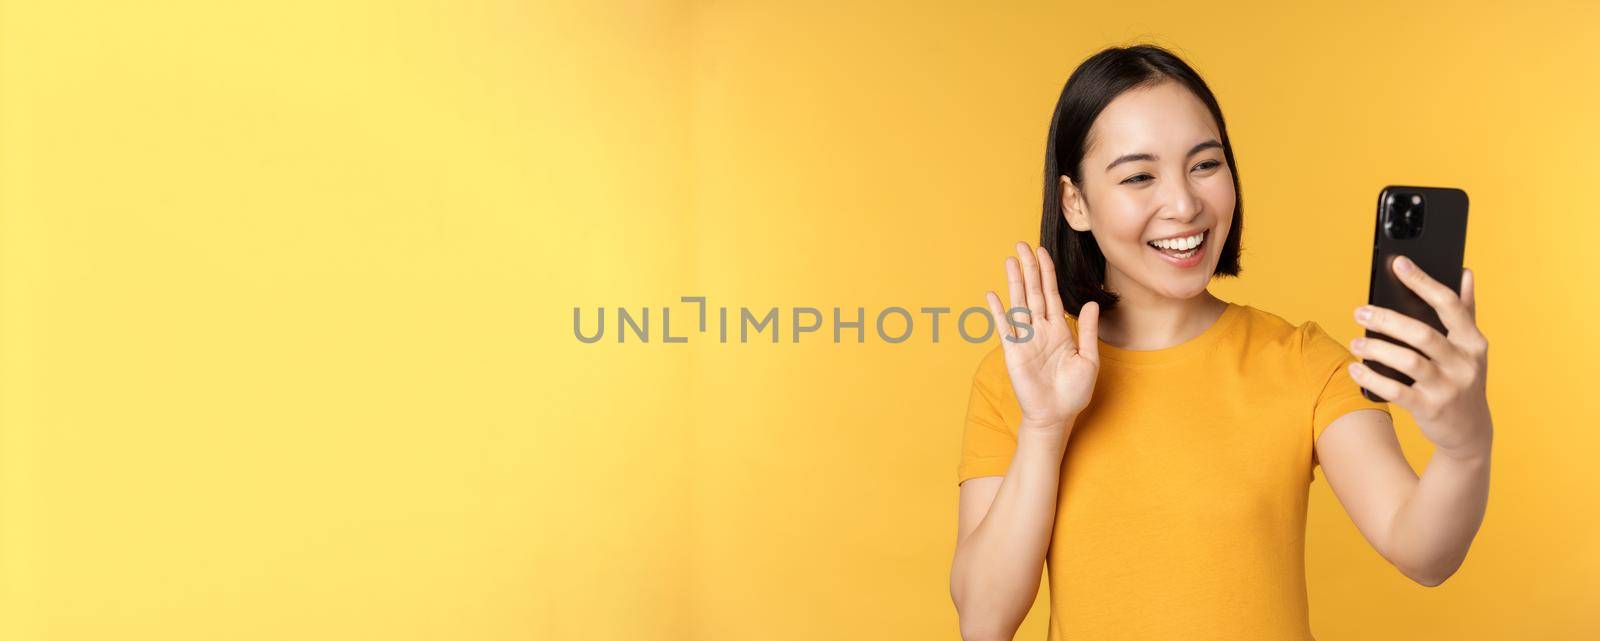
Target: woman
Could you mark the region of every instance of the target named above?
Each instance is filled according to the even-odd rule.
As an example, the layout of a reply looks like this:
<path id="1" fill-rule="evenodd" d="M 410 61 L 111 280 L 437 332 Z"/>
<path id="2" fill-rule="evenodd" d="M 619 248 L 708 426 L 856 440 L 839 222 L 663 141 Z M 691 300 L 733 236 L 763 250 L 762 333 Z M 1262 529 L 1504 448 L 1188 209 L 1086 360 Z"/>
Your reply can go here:
<path id="1" fill-rule="evenodd" d="M 1296 326 L 1269 312 L 1218 299 L 1206 289 L 1212 275 L 1238 275 L 1242 218 L 1238 174 L 1221 110 L 1202 78 L 1182 60 L 1155 46 L 1106 49 L 1081 64 L 1063 88 L 1050 128 L 1040 249 L 1018 242 L 1017 257 L 1005 259 L 1012 313 L 974 379 L 961 459 L 958 541 L 950 588 L 965 639 L 1011 639 L 1038 593 L 1042 565 L 1050 570 L 1050 639 L 1310 639 L 1304 572 L 1304 537 L 1309 483 L 1318 464 L 1341 503 L 1375 550 L 1418 584 L 1436 587 L 1459 567 L 1482 520 L 1487 498 L 1492 427 L 1485 392 L 1487 342 L 1474 322 L 1474 278 L 1464 271 L 1460 295 L 1400 261 L 1393 267 L 1402 280 L 1439 312 L 1449 336 L 1391 310 L 1357 308 L 1358 323 L 1419 347 L 1428 358 L 1390 342 L 1356 339 L 1348 350 L 1312 321 Z M 1402 455 L 1387 406 L 1364 398 L 1361 386 L 1408 409 L 1437 448 L 1420 480 Z M 1390 365 L 1416 379 L 1406 387 L 1357 363 L 1352 354 Z M 986 300 L 996 319 L 1007 316 L 991 291 Z"/>

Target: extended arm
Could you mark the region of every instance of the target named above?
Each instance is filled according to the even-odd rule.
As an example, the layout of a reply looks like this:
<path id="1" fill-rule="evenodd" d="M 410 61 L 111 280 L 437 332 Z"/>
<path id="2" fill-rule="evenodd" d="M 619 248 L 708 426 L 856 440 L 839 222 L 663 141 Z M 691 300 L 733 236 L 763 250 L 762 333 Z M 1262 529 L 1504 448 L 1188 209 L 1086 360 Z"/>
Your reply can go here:
<path id="1" fill-rule="evenodd" d="M 1357 309 L 1356 321 L 1371 330 L 1404 341 L 1405 346 L 1376 338 L 1357 338 L 1351 342 L 1352 354 L 1386 364 L 1414 380 L 1408 385 L 1380 374 L 1361 363 L 1351 363 L 1349 374 L 1358 384 L 1407 409 L 1436 450 L 1419 480 L 1403 458 L 1389 416 L 1374 410 L 1355 411 L 1329 424 L 1315 446 L 1330 484 L 1367 539 L 1401 571 L 1423 585 L 1436 586 L 1458 570 L 1483 519 L 1487 503 L 1493 427 L 1486 392 L 1488 342 L 1475 323 L 1475 273 L 1464 269 L 1459 295 L 1400 256 L 1391 265 L 1403 283 L 1435 309 L 1448 334 L 1394 310 L 1368 306 Z"/>
<path id="2" fill-rule="evenodd" d="M 1316 444 L 1317 454 L 1331 488 L 1368 542 L 1405 575 L 1423 586 L 1438 586 L 1460 567 L 1484 517 L 1488 497 L 1490 449 L 1487 439 L 1476 453 L 1436 450 L 1419 480 L 1405 459 L 1389 416 L 1376 410 L 1359 410 L 1332 422 Z"/>

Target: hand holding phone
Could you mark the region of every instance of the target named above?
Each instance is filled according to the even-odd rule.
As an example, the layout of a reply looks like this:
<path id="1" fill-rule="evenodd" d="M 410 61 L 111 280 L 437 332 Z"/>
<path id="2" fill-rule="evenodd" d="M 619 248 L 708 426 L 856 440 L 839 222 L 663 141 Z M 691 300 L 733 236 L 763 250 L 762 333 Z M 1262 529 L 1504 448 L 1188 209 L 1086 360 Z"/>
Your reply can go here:
<path id="1" fill-rule="evenodd" d="M 1394 259 L 1404 255 L 1426 275 L 1447 287 L 1459 297 L 1465 241 L 1468 201 L 1466 193 L 1460 189 L 1390 186 L 1380 191 L 1377 210 L 1368 301 L 1369 306 L 1388 309 L 1425 324 L 1440 333 L 1449 331 L 1435 309 L 1402 281 L 1394 269 Z M 1363 363 L 1378 374 L 1410 386 L 1415 378 L 1383 362 L 1367 358 Z M 1398 344 L 1426 356 L 1417 345 L 1369 328 L 1364 336 Z M 1387 401 L 1372 390 L 1363 388 L 1365 397 L 1378 402 Z"/>
<path id="2" fill-rule="evenodd" d="M 1368 304 L 1357 311 L 1357 321 L 1366 328 L 1365 337 L 1352 341 L 1351 352 L 1365 360 L 1351 366 L 1351 373 L 1367 398 L 1380 402 L 1392 400 L 1410 411 L 1427 437 L 1447 453 L 1469 455 L 1487 451 L 1492 432 L 1486 397 L 1487 340 L 1476 325 L 1475 278 L 1461 267 L 1465 239 L 1467 195 L 1459 189 L 1388 187 L 1380 192 Z"/>

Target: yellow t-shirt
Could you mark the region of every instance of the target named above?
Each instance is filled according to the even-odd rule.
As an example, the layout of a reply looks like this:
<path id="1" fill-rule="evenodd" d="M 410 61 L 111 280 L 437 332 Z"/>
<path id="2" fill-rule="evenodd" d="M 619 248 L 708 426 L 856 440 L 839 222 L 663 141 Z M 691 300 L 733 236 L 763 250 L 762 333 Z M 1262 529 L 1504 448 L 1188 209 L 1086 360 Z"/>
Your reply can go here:
<path id="1" fill-rule="evenodd" d="M 1055 523 L 1046 562 L 1051 606 L 1049 639 L 1275 639 L 1311 639 L 1304 569 L 1304 540 L 1308 492 L 1315 464 L 1313 441 L 1336 418 L 1358 409 L 1389 410 L 1387 404 L 1368 401 L 1344 368 L 1356 358 L 1314 321 L 1295 326 L 1275 314 L 1231 302 L 1219 319 L 1201 335 L 1171 348 L 1141 352 L 1099 343 L 1102 363 L 1091 402 L 1079 416 L 1064 456 Z M 1020 413 L 998 345 L 982 361 L 973 379 L 958 479 L 1005 474 L 1015 449 Z"/>

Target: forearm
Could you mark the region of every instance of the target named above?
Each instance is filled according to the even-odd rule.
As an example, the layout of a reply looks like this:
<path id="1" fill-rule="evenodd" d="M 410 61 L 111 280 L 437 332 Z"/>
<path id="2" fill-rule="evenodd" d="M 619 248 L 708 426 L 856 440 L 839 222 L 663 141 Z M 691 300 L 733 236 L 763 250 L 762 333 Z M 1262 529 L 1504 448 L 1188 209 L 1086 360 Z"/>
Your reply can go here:
<path id="1" fill-rule="evenodd" d="M 1481 446 L 1459 454 L 1436 449 L 1423 474 L 1391 522 L 1389 560 L 1405 574 L 1423 585 L 1436 586 L 1454 573 L 1462 563 L 1485 515 L 1489 486 L 1492 432 Z"/>
<path id="2" fill-rule="evenodd" d="M 952 570 L 952 594 L 959 614 L 963 639 L 1011 638 L 1038 594 L 1043 565 L 1053 529 L 1067 430 L 1044 431 L 1022 426 L 1018 432 L 1018 446 L 1004 478 L 983 520 L 957 549 Z"/>

